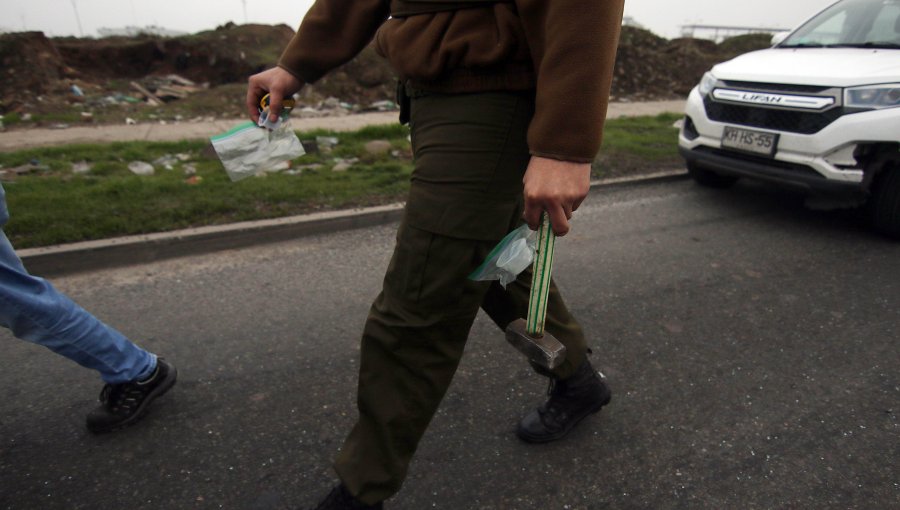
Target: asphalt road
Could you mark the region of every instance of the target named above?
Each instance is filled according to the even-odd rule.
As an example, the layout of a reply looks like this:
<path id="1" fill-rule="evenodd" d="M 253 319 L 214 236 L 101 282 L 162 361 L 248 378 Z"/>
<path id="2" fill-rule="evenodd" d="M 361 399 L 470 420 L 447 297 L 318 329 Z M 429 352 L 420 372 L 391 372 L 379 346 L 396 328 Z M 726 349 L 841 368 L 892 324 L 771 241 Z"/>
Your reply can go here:
<path id="1" fill-rule="evenodd" d="M 677 182 L 595 190 L 577 215 L 573 233 L 558 243 L 555 272 L 570 305 L 590 335 L 596 365 L 610 377 L 614 401 L 561 442 L 542 446 L 523 445 L 512 434 L 517 418 L 542 399 L 545 386 L 483 315 L 476 321 L 461 368 L 418 453 L 405 487 L 387 506 L 393 509 L 883 509 L 900 507 L 900 362 L 896 342 L 900 311 L 900 244 L 870 234 L 853 212 L 808 212 L 798 196 L 746 183 L 724 193 Z M 110 435 L 92 436 L 82 423 L 101 387 L 96 375 L 0 331 L 5 353 L 0 385 L 0 508 L 31 509 L 267 509 L 311 506 L 334 482 L 329 463 L 352 423 L 358 334 L 390 254 L 393 225 L 56 279 L 55 283 L 87 308 L 179 366 L 180 382 L 139 426 Z"/>

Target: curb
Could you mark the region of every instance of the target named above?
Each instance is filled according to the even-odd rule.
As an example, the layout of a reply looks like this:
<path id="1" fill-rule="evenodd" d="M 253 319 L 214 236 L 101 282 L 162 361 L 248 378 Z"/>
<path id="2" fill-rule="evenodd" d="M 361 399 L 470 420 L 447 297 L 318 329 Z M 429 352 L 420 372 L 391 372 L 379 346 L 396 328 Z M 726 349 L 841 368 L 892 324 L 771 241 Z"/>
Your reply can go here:
<path id="1" fill-rule="evenodd" d="M 166 232 L 27 249 L 16 252 L 30 273 L 47 277 L 59 276 L 95 270 L 122 267 L 199 254 L 295 239 L 313 235 L 381 225 L 399 221 L 402 215 L 404 203 L 397 203 L 384 206 L 309 214 L 266 220 L 242 222 L 225 225 L 194 228 Z M 595 180 L 591 182 L 591 188 L 628 186 L 680 180 L 688 177 L 686 172 L 679 170 L 660 172 L 641 176 Z"/>

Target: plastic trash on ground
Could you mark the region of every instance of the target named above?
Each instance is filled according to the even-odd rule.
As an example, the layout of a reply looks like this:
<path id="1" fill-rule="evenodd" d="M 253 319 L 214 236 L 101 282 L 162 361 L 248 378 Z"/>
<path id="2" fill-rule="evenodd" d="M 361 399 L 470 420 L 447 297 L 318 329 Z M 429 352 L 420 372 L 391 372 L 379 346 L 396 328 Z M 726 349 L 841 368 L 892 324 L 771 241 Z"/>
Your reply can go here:
<path id="1" fill-rule="evenodd" d="M 149 176 L 154 174 L 155 170 L 153 165 L 149 163 L 141 161 L 134 161 L 129 163 L 128 167 L 131 172 L 137 175 L 144 176 Z"/>
<path id="2" fill-rule="evenodd" d="M 509 233 L 500 242 L 489 254 L 484 262 L 474 271 L 470 274 L 468 278 L 475 281 L 498 280 L 503 287 L 516 279 L 518 275 L 532 263 L 534 257 L 537 232 L 530 230 L 527 224 L 523 225 Z"/>
<path id="3" fill-rule="evenodd" d="M 300 156 L 305 153 L 302 145 L 294 132 L 286 122 L 277 129 L 273 130 L 262 129 L 252 122 L 246 122 L 225 133 L 211 137 L 213 147 L 232 181 L 236 181 L 268 171 L 274 171 L 286 168 L 284 163 Z"/>

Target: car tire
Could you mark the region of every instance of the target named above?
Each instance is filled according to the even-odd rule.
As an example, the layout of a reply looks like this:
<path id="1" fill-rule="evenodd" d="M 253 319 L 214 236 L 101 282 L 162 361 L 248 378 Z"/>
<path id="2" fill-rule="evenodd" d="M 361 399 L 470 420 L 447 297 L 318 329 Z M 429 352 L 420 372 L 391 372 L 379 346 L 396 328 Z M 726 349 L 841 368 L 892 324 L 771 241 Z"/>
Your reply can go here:
<path id="1" fill-rule="evenodd" d="M 729 188 L 735 184 L 739 178 L 735 176 L 723 175 L 707 169 L 699 167 L 694 163 L 687 163 L 688 173 L 694 181 L 703 186 L 712 188 L 721 189 Z"/>
<path id="2" fill-rule="evenodd" d="M 896 164 L 891 167 L 886 168 L 878 174 L 873 184 L 869 205 L 872 224 L 876 231 L 896 239 L 900 239 L 900 167 Z"/>

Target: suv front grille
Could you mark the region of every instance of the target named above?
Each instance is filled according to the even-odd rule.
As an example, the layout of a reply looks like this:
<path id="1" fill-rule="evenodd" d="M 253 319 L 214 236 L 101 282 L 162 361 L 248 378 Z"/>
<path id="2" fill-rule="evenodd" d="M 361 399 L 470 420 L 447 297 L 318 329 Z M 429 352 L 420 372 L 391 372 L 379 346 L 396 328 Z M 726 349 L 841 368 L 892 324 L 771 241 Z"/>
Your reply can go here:
<path id="1" fill-rule="evenodd" d="M 802 134 L 815 134 L 846 113 L 843 107 L 836 107 L 821 112 L 801 111 L 717 102 L 708 94 L 704 99 L 704 106 L 709 119 L 720 122 Z"/>
<path id="2" fill-rule="evenodd" d="M 752 90 L 771 92 L 784 92 L 808 94 L 816 95 L 828 92 L 833 87 L 803 85 L 791 84 L 767 83 L 748 82 L 744 81 L 723 80 L 720 82 L 725 88 Z"/>

